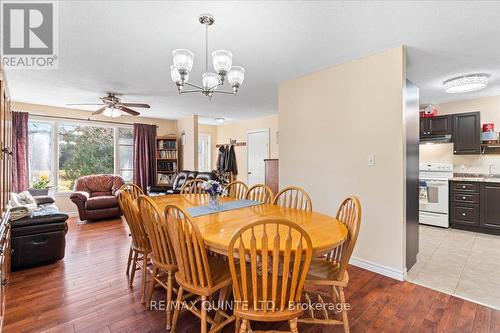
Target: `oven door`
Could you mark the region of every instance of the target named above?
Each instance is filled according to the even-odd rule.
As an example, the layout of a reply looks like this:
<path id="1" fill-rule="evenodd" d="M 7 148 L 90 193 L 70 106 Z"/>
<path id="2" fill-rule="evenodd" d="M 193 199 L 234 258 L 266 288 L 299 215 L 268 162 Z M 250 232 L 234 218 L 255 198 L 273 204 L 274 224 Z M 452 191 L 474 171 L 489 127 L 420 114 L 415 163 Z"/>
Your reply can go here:
<path id="1" fill-rule="evenodd" d="M 427 189 L 427 198 L 426 202 L 420 202 L 419 206 L 419 210 L 427 212 L 444 214 L 448 214 L 448 200 L 449 196 L 448 191 L 448 180 L 426 179 L 421 179 L 421 181 L 425 181 Z"/>

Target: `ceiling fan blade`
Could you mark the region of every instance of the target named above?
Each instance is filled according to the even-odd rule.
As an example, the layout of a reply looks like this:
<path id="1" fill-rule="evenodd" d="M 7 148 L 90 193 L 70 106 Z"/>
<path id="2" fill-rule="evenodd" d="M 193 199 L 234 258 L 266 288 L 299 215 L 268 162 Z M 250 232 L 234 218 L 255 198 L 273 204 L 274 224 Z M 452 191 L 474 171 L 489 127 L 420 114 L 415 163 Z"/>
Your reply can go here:
<path id="1" fill-rule="evenodd" d="M 107 108 L 107 106 L 105 106 L 92 113 L 92 115 L 96 115 L 100 114 L 106 110 Z"/>
<path id="2" fill-rule="evenodd" d="M 141 103 L 121 103 L 121 105 L 130 107 L 145 108 L 150 108 L 150 105 Z"/>
<path id="3" fill-rule="evenodd" d="M 71 103 L 67 104 L 64 105 L 68 106 L 76 106 L 80 105 L 84 106 L 85 105 L 95 105 L 99 106 L 102 105 L 106 105 L 103 103 Z"/>
<path id="4" fill-rule="evenodd" d="M 134 116 L 140 115 L 140 113 L 138 112 L 123 106 L 118 106 L 117 108 L 122 111 Z"/>

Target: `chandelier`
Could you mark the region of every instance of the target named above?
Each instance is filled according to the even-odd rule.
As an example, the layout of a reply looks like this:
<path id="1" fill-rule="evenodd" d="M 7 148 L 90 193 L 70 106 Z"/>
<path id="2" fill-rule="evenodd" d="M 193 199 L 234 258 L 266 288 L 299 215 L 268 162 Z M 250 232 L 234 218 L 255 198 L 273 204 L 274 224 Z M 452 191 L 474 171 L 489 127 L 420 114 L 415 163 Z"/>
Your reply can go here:
<path id="1" fill-rule="evenodd" d="M 245 69 L 239 66 L 232 66 L 232 52 L 225 50 L 217 50 L 212 52 L 212 62 L 215 72 L 209 72 L 208 67 L 209 62 L 208 55 L 208 27 L 216 22 L 214 18 L 211 14 L 203 14 L 199 16 L 199 22 L 205 26 L 205 71 L 202 77 L 202 82 L 201 86 L 194 84 L 188 82 L 189 74 L 193 66 L 194 53 L 186 49 L 177 49 L 173 51 L 173 65 L 170 66 L 172 80 L 176 84 L 179 94 L 200 92 L 211 99 L 214 93 L 231 94 L 236 95 L 244 79 Z M 216 90 L 223 86 L 226 78 L 233 91 Z M 185 85 L 195 89 L 185 90 Z"/>

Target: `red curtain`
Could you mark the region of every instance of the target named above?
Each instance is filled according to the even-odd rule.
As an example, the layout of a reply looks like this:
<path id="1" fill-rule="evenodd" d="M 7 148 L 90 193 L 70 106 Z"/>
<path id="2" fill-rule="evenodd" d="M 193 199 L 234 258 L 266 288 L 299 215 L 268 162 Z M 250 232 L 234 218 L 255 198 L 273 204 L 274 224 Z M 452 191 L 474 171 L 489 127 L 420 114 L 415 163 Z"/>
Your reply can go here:
<path id="1" fill-rule="evenodd" d="M 155 179 L 155 156 L 156 134 L 156 126 L 152 125 L 134 123 L 134 128 L 134 176 L 133 174 L 134 183 L 140 187 L 145 191 L 147 186 L 152 186 Z"/>
<path id="2" fill-rule="evenodd" d="M 12 163 L 12 191 L 17 193 L 26 190 L 28 186 L 28 113 L 24 112 L 12 112 L 12 144 L 13 150 Z"/>

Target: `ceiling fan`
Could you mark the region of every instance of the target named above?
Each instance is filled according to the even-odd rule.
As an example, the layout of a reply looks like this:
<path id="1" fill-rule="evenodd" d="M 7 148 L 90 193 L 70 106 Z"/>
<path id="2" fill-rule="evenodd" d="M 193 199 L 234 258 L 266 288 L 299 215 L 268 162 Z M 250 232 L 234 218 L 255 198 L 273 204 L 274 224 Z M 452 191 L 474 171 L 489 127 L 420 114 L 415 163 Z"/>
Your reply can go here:
<path id="1" fill-rule="evenodd" d="M 150 105 L 141 103 L 124 103 L 117 97 L 115 93 L 108 93 L 108 95 L 100 98 L 103 103 L 85 103 L 65 104 L 68 106 L 79 106 L 90 105 L 103 106 L 91 114 L 95 115 L 102 114 L 109 117 L 119 117 L 124 112 L 131 115 L 136 116 L 141 114 L 136 111 L 129 108 L 129 107 L 140 108 L 150 108 Z"/>

